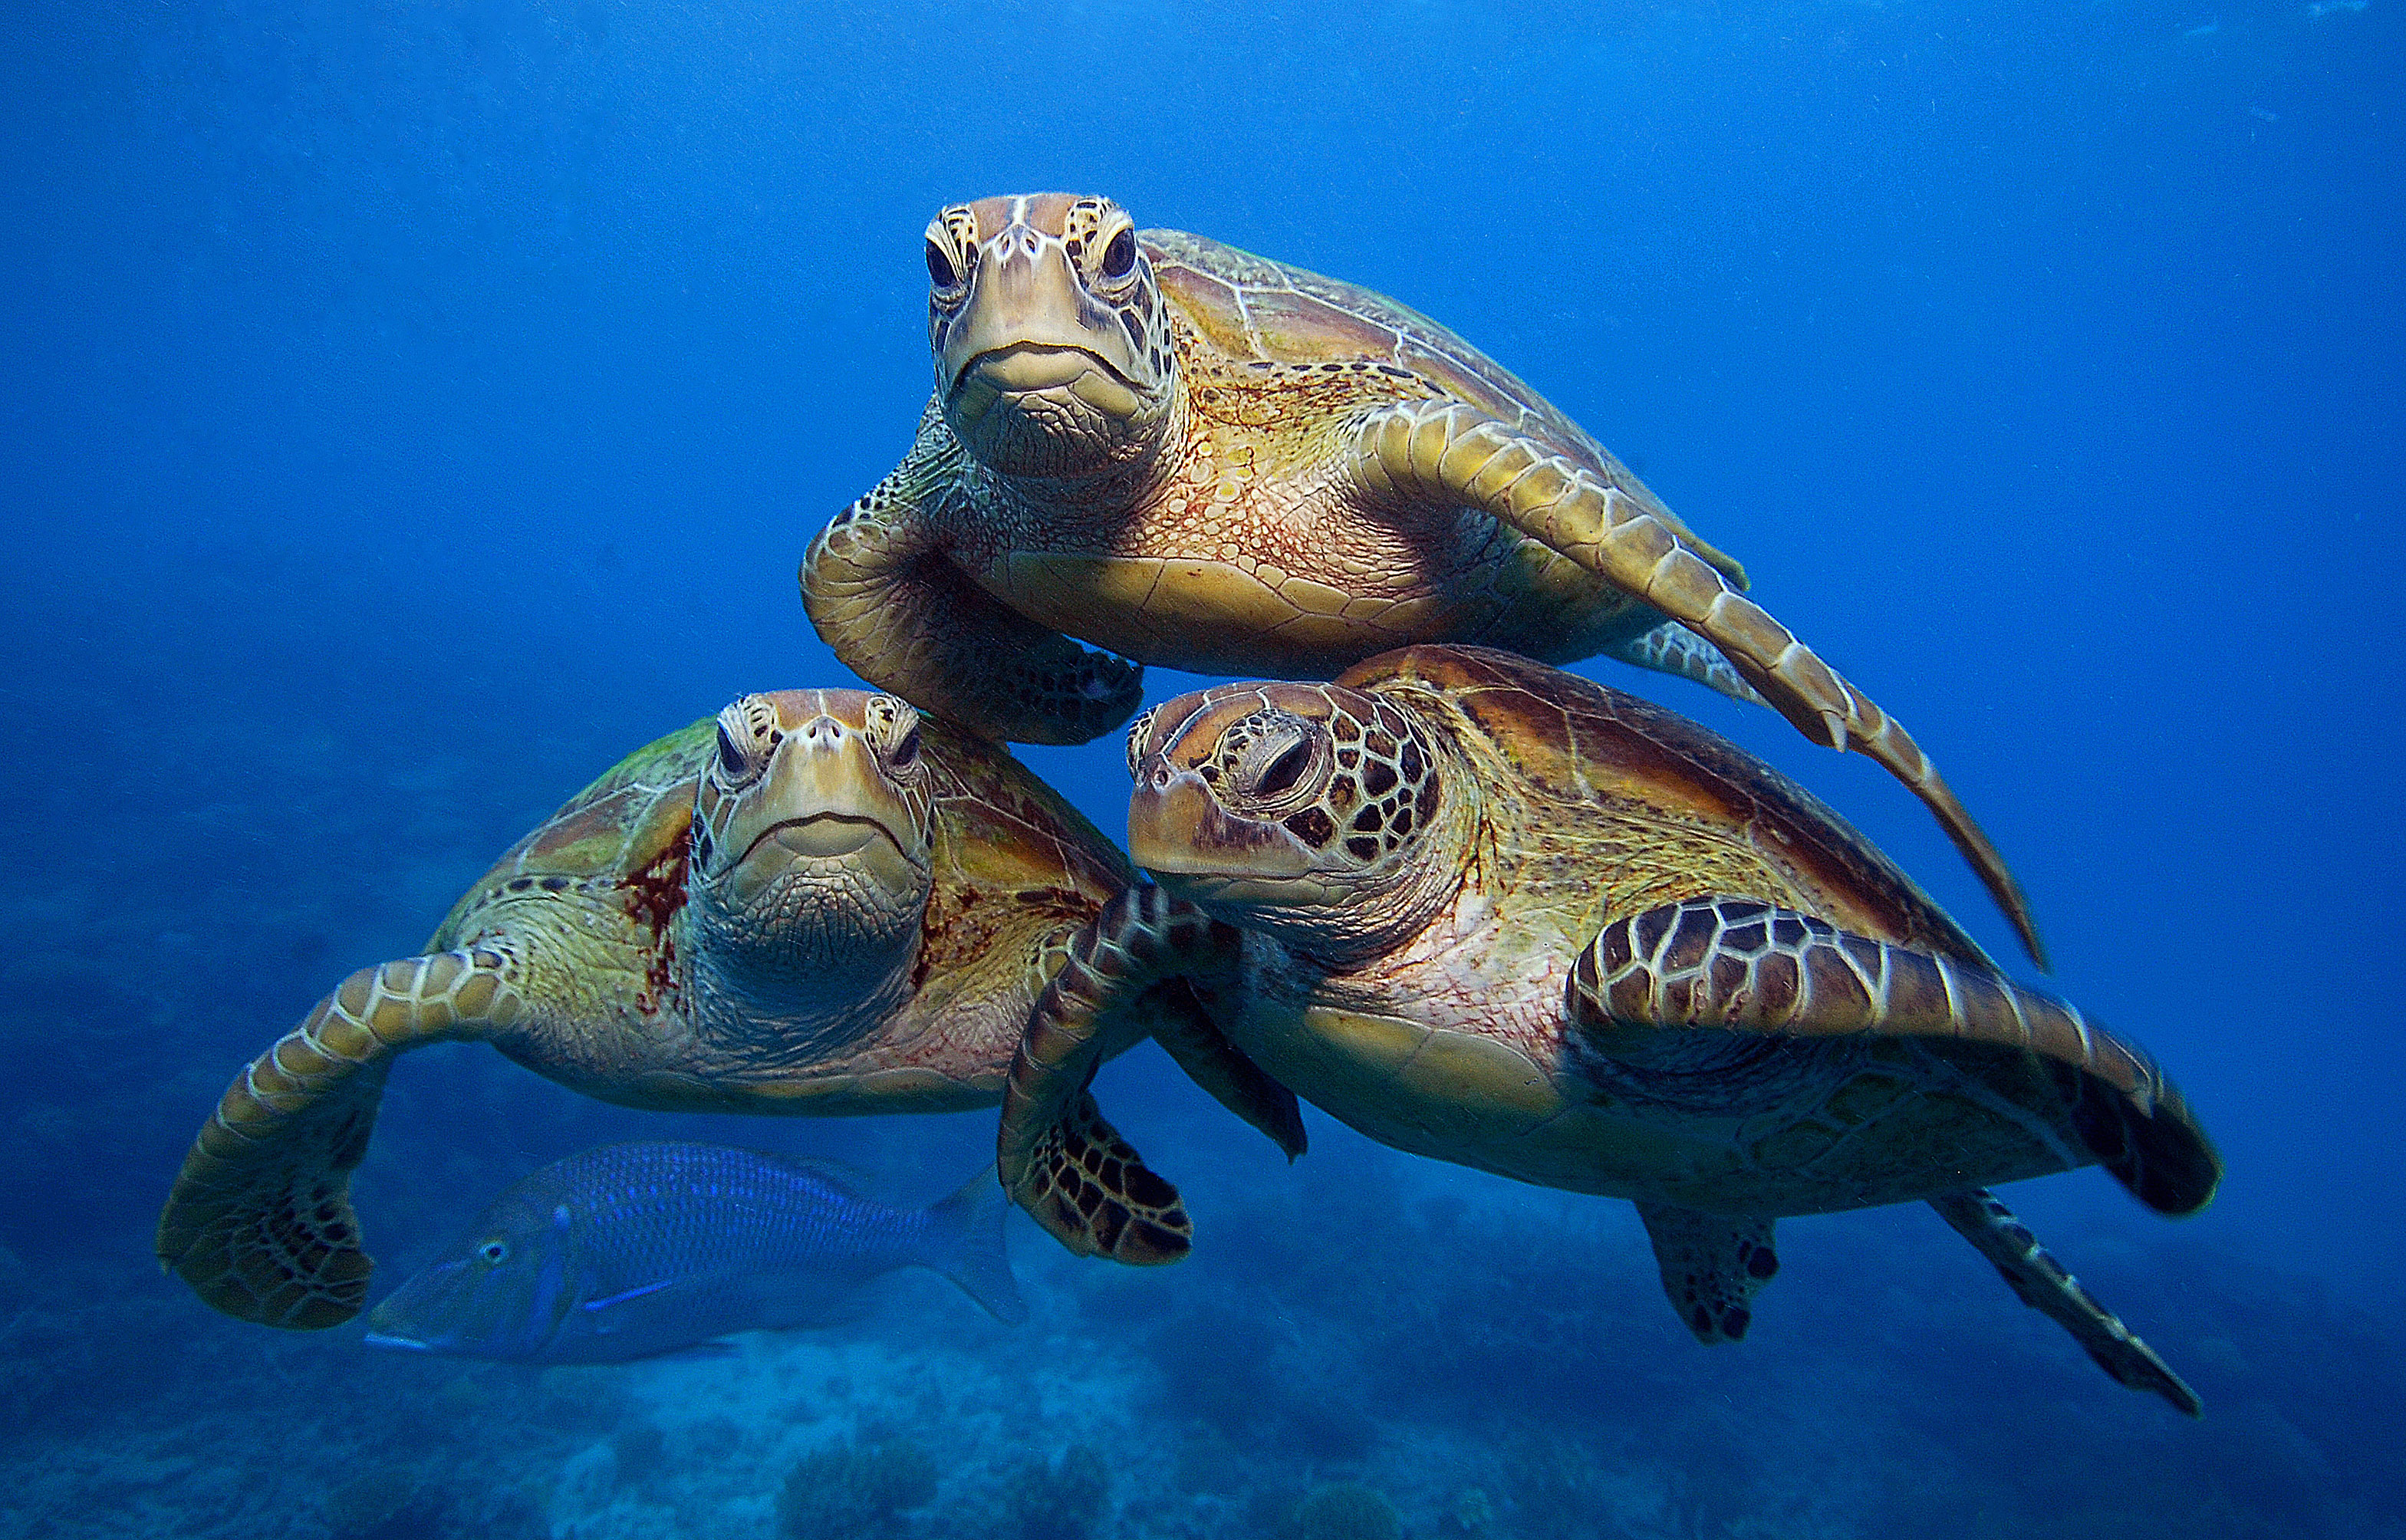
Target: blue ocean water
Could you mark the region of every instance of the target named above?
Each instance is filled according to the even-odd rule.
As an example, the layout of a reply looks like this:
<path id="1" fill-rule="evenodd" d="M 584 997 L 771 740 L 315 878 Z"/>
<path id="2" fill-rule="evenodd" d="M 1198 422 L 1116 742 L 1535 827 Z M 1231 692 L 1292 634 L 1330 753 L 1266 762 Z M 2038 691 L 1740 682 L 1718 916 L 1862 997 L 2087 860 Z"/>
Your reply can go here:
<path id="1" fill-rule="evenodd" d="M 395 5 L 20 5 L 0 54 L 0 417 L 7 846 L 0 1010 L 0 1533 L 785 1534 L 1768 1536 L 2406 1534 L 2398 985 L 2399 532 L 2406 503 L 2406 13 L 2394 2 L 1601 4 L 1579 10 L 1465 4 Z M 2017 866 L 2056 954 L 2056 986 L 2158 1053 L 2221 1145 L 2229 1177 L 2202 1217 L 2159 1222 L 2093 1170 L 2006 1193 L 2059 1255 L 2201 1389 L 2202 1423 L 2116 1388 L 1919 1209 L 1791 1221 L 1747 1343 L 1705 1350 L 1668 1313 L 1629 1208 L 1411 1162 L 1313 1116 L 1314 1151 L 1292 1169 L 1144 1049 L 1104 1073 L 1112 1116 L 1194 1200 L 1198 1251 L 1175 1270 L 1118 1274 L 1012 1230 L 1036 1319 L 1007 1333 L 932 1280 L 857 1322 L 712 1363 L 548 1371 L 405 1362 L 219 1319 L 155 1268 L 149 1229 L 185 1146 L 229 1076 L 354 966 L 409 954 L 496 853 L 623 753 L 749 690 L 846 682 L 801 615 L 792 569 L 811 533 L 899 458 L 928 387 L 919 231 L 943 202 L 1047 186 L 1111 194 L 1135 214 L 1376 288 L 1451 325 L 1575 416 L 1752 573 L 1771 608 L 1912 728 Z M 696 1138 L 840 1156 L 925 1202 L 991 1156 L 990 1117 L 809 1123 L 648 1116 L 585 1102 L 476 1049 L 403 1062 L 357 1191 L 389 1283 L 519 1175 L 606 1138 Z M 1733 735 L 1838 805 L 2003 957 L 2011 938 L 1922 810 L 1875 769 L 1689 686 L 1586 664 Z M 1023 757 L 1116 832 L 1125 773 L 1111 740 Z"/>

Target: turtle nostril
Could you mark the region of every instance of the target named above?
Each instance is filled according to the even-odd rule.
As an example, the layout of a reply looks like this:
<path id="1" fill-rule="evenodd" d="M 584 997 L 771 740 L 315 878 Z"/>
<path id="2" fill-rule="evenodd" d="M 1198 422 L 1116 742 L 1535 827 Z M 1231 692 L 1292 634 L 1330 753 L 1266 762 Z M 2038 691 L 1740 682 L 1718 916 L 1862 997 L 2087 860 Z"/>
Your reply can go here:
<path id="1" fill-rule="evenodd" d="M 1166 766 L 1156 766 L 1152 777 L 1152 783 L 1154 789 L 1159 790 L 1165 787 L 1169 778 L 1169 773 Z"/>

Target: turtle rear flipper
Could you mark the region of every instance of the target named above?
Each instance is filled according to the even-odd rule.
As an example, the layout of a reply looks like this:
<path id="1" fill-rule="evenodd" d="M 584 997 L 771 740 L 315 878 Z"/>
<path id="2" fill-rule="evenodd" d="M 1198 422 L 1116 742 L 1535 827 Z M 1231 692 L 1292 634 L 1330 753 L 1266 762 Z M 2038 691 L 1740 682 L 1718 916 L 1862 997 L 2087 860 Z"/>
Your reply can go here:
<path id="1" fill-rule="evenodd" d="M 1665 621 L 1634 638 L 1606 647 L 1603 654 L 1635 666 L 1691 680 L 1737 700 L 1751 704 L 1766 704 L 1760 693 L 1748 684 L 1721 651 L 1679 621 Z"/>
<path id="2" fill-rule="evenodd" d="M 2125 1387 L 2154 1392 L 2188 1417 L 2201 1416 L 2201 1398 L 2150 1348 L 2075 1280 L 2001 1201 L 1984 1189 L 1933 1197 L 1930 1205 L 1991 1263 L 2024 1303 L 2061 1324 L 2109 1376 Z"/>
<path id="3" fill-rule="evenodd" d="M 1750 1299 L 1778 1270 L 1773 1237 L 1773 1218 L 1731 1218 L 1668 1204 L 1642 1201 L 1637 1206 L 1657 1259 L 1666 1294 L 1695 1337 L 1706 1345 L 1742 1340 L 1751 1323 Z"/>
<path id="4" fill-rule="evenodd" d="M 1442 503 L 1477 508 L 1691 629 L 1718 650 L 1750 686 L 1809 739 L 1828 748 L 1861 752 L 1905 784 L 1933 813 L 2043 968 L 2046 960 L 2029 903 L 2003 856 L 1904 728 L 1739 589 L 1744 586 L 1658 503 L 1482 411 L 1454 401 L 1402 402 L 1361 418 L 1345 466 L 1370 502 Z"/>
<path id="5" fill-rule="evenodd" d="M 815 537 L 798 574 L 807 612 L 817 632 L 845 665 L 878 686 L 990 740 L 1051 744 L 1082 744 L 1125 721 L 1141 699 L 1141 666 L 1089 649 L 1012 611 L 979 586 L 934 544 L 915 498 L 932 481 L 934 451 L 915 453 L 882 484 L 839 515 Z"/>
<path id="6" fill-rule="evenodd" d="M 430 1042 L 484 1038 L 517 1019 L 522 1008 L 501 953 L 480 948 L 409 958 L 359 970 L 316 1007 L 305 1020 L 238 1075 L 190 1150 L 159 1222 L 155 1244 L 162 1264 L 184 1279 L 212 1307 L 242 1320 L 313 1331 L 340 1324 L 359 1313 L 373 1268 L 348 1194 L 350 1175 L 365 1152 L 391 1061 L 397 1053 Z"/>
<path id="7" fill-rule="evenodd" d="M 1606 925 L 1575 964 L 1566 1004 L 1587 1047 L 1635 1064 L 1679 1045 L 1664 1028 L 1710 1029 L 1799 1038 L 1877 1035 L 1947 1039 L 1965 1046 L 1966 1069 L 2036 1057 L 2053 1078 L 2068 1120 L 2088 1153 L 2150 1208 L 2171 1215 L 2193 1212 L 2210 1201 L 2221 1174 L 2220 1160 L 2176 1089 L 2144 1051 L 2088 1021 L 2075 1008 L 1972 964 L 1850 933 L 1810 915 L 1749 899 L 1704 897 L 1646 911 Z"/>

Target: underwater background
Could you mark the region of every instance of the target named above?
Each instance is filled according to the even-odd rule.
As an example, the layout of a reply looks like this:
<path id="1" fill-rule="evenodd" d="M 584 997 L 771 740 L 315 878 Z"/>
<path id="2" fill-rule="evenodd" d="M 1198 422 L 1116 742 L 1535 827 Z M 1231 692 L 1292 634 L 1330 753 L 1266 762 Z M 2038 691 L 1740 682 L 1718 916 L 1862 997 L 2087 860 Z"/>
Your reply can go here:
<path id="1" fill-rule="evenodd" d="M 22 2 L 0 48 L 0 1534 L 322 1536 L 1681 1537 L 2406 1535 L 2406 1287 L 2399 577 L 2406 564 L 2406 9 L 2392 0 L 1459 4 L 159 4 Z M 845 1325 L 743 1339 L 732 1359 L 546 1370 L 375 1354 L 352 1328 L 301 1337 L 219 1318 L 155 1265 L 150 1229 L 186 1145 L 230 1077 L 355 966 L 410 954 L 498 852 L 623 754 L 751 690 L 849 682 L 804 621 L 793 569 L 810 535 L 900 458 L 929 386 L 920 230 L 943 202 L 1046 187 L 1111 195 L 1134 213 L 1385 291 L 1462 332 L 1628 459 L 1694 528 L 1749 564 L 1763 602 L 1914 730 L 2026 882 L 2067 996 L 2155 1051 L 2220 1144 L 2229 1175 L 2203 1216 L 2159 1222 L 2094 1169 L 2003 1192 L 2060 1258 L 2201 1390 L 2201 1423 L 2114 1385 L 1920 1207 L 1790 1221 L 1748 1341 L 1706 1350 L 1672 1316 L 1632 1209 L 1408 1158 L 1309 1113 L 1313 1150 L 1292 1169 L 1144 1046 L 1104 1071 L 1104 1105 L 1193 1206 L 1195 1257 L 1142 1274 L 1071 1259 L 1016 1216 L 1009 1236 L 1033 1318 L 1004 1329 L 932 1276 L 909 1276 Z M 403 1062 L 356 1189 L 384 1291 L 435 1253 L 495 1193 L 548 1160 L 616 1137 L 691 1138 L 841 1158 L 924 1203 L 992 1158 L 993 1116 L 821 1122 L 654 1116 L 602 1107 L 464 1047 Z M 1581 671 L 1691 713 L 1794 774 L 1874 837 L 2002 958 L 2019 951 L 1931 818 L 1878 770 L 1692 686 L 1592 661 Z M 1116 836 L 1126 785 L 1117 736 L 1021 756 Z"/>

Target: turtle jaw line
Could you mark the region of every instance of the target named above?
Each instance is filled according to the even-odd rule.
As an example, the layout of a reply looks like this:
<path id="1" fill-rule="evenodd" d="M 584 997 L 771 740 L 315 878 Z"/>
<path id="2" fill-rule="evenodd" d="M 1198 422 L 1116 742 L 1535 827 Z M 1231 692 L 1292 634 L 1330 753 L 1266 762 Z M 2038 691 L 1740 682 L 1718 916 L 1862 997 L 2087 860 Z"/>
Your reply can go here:
<path id="1" fill-rule="evenodd" d="M 973 379 L 991 384 L 998 394 L 1011 395 L 1070 386 L 1084 374 L 1099 370 L 1111 383 L 1133 394 L 1141 394 L 1140 387 L 1102 354 L 1077 344 L 1053 344 L 1021 341 L 984 350 L 965 361 L 955 373 L 946 395 L 955 401 Z"/>
<path id="2" fill-rule="evenodd" d="M 800 838 L 778 841 L 795 855 L 810 858 L 839 858 L 856 855 L 882 837 L 899 857 L 909 860 L 900 840 L 883 823 L 870 815 L 824 812 L 779 821 L 759 831 L 728 869 L 739 868 L 767 841 L 790 832 Z"/>
<path id="3" fill-rule="evenodd" d="M 1323 873 L 1313 872 L 1297 875 L 1178 869 L 1146 867 L 1147 873 L 1174 897 L 1194 903 L 1232 923 L 1240 924 L 1256 910 L 1318 909 L 1341 904 L 1345 893 Z"/>
<path id="4" fill-rule="evenodd" d="M 984 451 L 1013 461 L 1032 452 L 1040 462 L 1069 449 L 1075 459 L 1096 457 L 1108 463 L 1125 452 L 1120 444 L 1146 415 L 1147 396 L 1118 367 L 1095 351 L 1077 346 L 1054 346 L 1022 342 L 983 352 L 964 364 L 944 397 L 942 413 L 955 432 Z M 1055 446 L 1048 451 L 1031 444 L 1014 452 L 1010 444 L 1020 438 Z"/>

